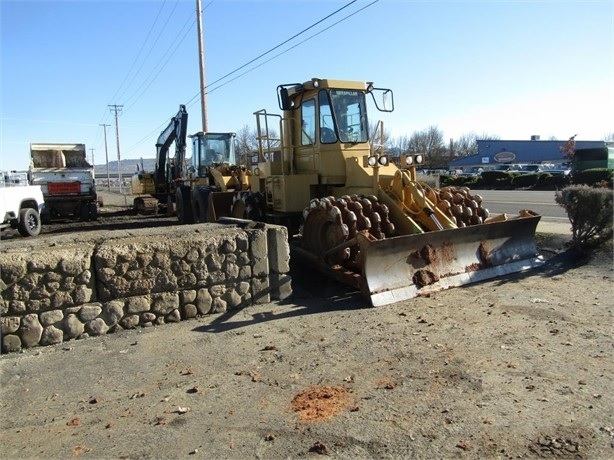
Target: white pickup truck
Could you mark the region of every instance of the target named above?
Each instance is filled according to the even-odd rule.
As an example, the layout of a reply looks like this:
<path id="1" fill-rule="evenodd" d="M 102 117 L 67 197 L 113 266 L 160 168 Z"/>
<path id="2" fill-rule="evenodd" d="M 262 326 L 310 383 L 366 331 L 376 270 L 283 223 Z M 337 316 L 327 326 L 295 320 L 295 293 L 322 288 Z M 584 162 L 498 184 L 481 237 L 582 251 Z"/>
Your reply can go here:
<path id="1" fill-rule="evenodd" d="M 41 187 L 28 185 L 27 177 L 27 173 L 6 172 L 2 172 L 0 179 L 0 216 L 2 219 L 0 223 L 0 230 L 3 231 L 10 228 L 15 229 L 23 236 L 35 236 L 39 234 L 41 230 L 41 215 L 44 211 L 45 205 Z"/>

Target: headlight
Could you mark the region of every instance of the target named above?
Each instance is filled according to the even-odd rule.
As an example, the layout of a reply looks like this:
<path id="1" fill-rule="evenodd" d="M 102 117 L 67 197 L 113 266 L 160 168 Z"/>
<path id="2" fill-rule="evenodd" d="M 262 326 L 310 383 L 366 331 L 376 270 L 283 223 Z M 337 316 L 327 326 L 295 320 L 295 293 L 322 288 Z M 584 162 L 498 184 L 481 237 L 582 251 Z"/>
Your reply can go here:
<path id="1" fill-rule="evenodd" d="M 418 164 L 422 164 L 424 160 L 423 155 L 416 155 L 415 158 L 415 163 Z"/>
<path id="2" fill-rule="evenodd" d="M 380 156 L 378 161 L 381 166 L 387 166 L 389 163 L 389 157 L 386 155 L 382 155 L 384 156 Z"/>
<path id="3" fill-rule="evenodd" d="M 414 158 L 413 156 L 409 155 L 410 156 L 406 156 L 405 160 L 405 164 L 408 165 L 408 166 L 413 164 Z"/>
<path id="4" fill-rule="evenodd" d="M 369 166 L 374 167 L 377 163 L 377 157 L 375 156 L 370 156 L 367 161 Z"/>

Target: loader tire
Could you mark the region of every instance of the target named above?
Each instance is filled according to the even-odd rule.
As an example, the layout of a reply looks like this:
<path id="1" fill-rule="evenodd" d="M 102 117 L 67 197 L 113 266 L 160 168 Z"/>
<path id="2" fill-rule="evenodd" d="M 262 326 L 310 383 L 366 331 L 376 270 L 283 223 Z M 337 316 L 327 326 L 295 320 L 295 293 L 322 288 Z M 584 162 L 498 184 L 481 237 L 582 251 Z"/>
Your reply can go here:
<path id="1" fill-rule="evenodd" d="M 21 235 L 25 237 L 32 236 L 36 236 L 40 233 L 42 225 L 41 224 L 41 219 L 39 213 L 35 209 L 31 208 L 24 208 L 20 210 L 20 215 L 19 222 L 17 227 L 18 231 Z"/>
<path id="2" fill-rule="evenodd" d="M 176 208 L 178 220 L 180 224 L 190 224 L 194 223 L 194 217 L 192 209 L 190 186 L 181 185 L 176 188 Z"/>
<path id="3" fill-rule="evenodd" d="M 202 186 L 197 188 L 193 194 L 192 205 L 192 209 L 195 222 L 203 223 L 207 222 L 207 216 L 209 195 L 211 191 L 210 187 Z"/>
<path id="4" fill-rule="evenodd" d="M 257 221 L 265 221 L 265 199 L 263 194 L 259 192 L 242 191 L 237 193 L 234 198 L 232 208 L 232 217 Z"/>

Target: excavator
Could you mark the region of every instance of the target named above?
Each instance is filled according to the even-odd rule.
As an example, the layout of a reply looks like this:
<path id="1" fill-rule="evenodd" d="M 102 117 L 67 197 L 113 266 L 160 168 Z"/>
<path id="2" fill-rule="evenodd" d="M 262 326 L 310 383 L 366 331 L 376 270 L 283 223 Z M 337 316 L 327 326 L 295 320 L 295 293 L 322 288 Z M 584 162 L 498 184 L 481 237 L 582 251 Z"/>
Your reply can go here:
<path id="1" fill-rule="evenodd" d="M 159 206 L 167 206 L 167 212 L 175 207 L 181 223 L 188 223 L 194 221 L 194 215 L 199 216 L 199 209 L 203 208 L 199 194 L 203 194 L 200 185 L 209 183 L 209 177 L 219 169 L 227 175 L 231 164 L 235 164 L 235 133 L 206 133 L 200 132 L 187 136 L 188 114 L 185 105 L 180 105 L 179 110 L 159 136 L 156 145 L 156 163 L 154 172 L 145 172 L 143 168 L 134 175 L 131 182 L 132 194 L 137 195 L 134 201 L 134 210 L 140 214 L 157 213 Z M 192 155 L 189 166 L 186 161 L 186 149 L 188 136 L 192 141 Z M 168 151 L 175 142 L 175 155 L 171 158 Z M 195 195 L 190 194 L 193 188 Z M 179 201 L 175 200 L 179 195 Z"/>
<path id="2" fill-rule="evenodd" d="M 521 210 L 516 214 L 490 215 L 481 197 L 466 188 L 446 187 L 436 189 L 418 181 L 416 170 L 424 161 L 424 154 L 413 152 L 402 155 L 399 164 L 394 164 L 384 150 L 383 122 L 378 122 L 374 131 L 370 133 L 367 112 L 368 102 L 384 113 L 394 111 L 393 90 L 374 87 L 374 83 L 314 78 L 306 82 L 278 85 L 276 94 L 282 115 L 256 111 L 258 149 L 247 166 L 207 168 L 201 176 L 209 176 L 209 183 L 195 188 L 185 184 L 177 188 L 178 215 L 181 201 L 183 210 L 182 223 L 233 220 L 255 220 L 287 226 L 290 235 L 291 253 L 331 276 L 361 291 L 375 307 L 446 289 L 537 267 L 544 262 L 535 245 L 535 231 L 541 216 L 529 210 Z"/>
<path id="3" fill-rule="evenodd" d="M 180 105 L 178 113 L 172 117 L 167 127 L 160 133 L 156 145 L 156 162 L 154 172 L 147 172 L 142 168 L 131 177 L 131 189 L 133 195 L 137 195 L 133 202 L 135 211 L 140 214 L 157 213 L 159 204 L 170 206 L 174 198 L 176 180 L 180 178 L 182 173 L 182 167 L 185 161 L 187 122 L 188 116 L 185 105 Z M 169 158 L 169 148 L 175 142 L 175 158 Z"/>

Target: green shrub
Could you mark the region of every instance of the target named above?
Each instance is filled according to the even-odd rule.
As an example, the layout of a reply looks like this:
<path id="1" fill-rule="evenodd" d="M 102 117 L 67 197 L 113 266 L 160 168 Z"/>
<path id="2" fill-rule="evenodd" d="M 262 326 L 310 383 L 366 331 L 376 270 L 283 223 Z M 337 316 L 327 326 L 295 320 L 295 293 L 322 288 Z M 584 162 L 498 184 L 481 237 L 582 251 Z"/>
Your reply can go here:
<path id="1" fill-rule="evenodd" d="M 498 184 L 504 183 L 510 179 L 510 177 L 508 173 L 504 171 L 498 171 L 492 170 L 494 171 L 484 171 L 481 173 L 481 177 L 485 186 L 495 186 Z"/>
<path id="2" fill-rule="evenodd" d="M 614 194 L 612 190 L 607 188 L 595 188 L 584 185 L 571 185 L 555 193 L 555 202 L 565 209 L 572 226 L 572 242 L 577 246 L 584 247 L 597 245 L 612 237 L 614 210 Z"/>
<path id="3" fill-rule="evenodd" d="M 536 174 L 530 173 L 532 174 L 528 174 L 514 175 L 512 178 L 512 183 L 514 187 L 530 187 L 535 186 L 538 182 L 539 174 L 535 173 Z"/>
<path id="4" fill-rule="evenodd" d="M 481 178 L 478 176 L 460 176 L 451 175 L 447 176 L 442 176 L 441 181 L 441 186 L 453 186 L 460 187 L 465 186 L 471 188 L 481 184 Z"/>
<path id="5" fill-rule="evenodd" d="M 603 168 L 596 168 L 594 169 L 588 169 L 583 171 L 579 171 L 573 172 L 572 177 L 572 182 L 575 184 L 582 184 L 591 185 L 598 184 L 602 182 L 610 183 L 610 188 L 613 180 L 614 171 Z"/>
<path id="6" fill-rule="evenodd" d="M 570 176 L 562 175 L 553 175 L 549 173 L 540 173 L 539 184 L 546 187 L 552 187 L 558 190 L 562 189 L 567 186 L 571 185 L 571 180 Z"/>

